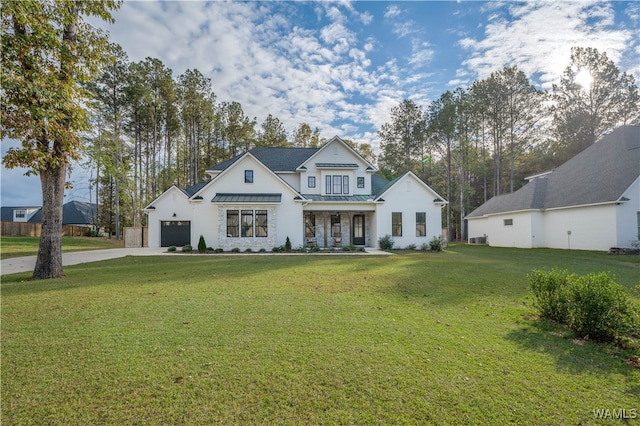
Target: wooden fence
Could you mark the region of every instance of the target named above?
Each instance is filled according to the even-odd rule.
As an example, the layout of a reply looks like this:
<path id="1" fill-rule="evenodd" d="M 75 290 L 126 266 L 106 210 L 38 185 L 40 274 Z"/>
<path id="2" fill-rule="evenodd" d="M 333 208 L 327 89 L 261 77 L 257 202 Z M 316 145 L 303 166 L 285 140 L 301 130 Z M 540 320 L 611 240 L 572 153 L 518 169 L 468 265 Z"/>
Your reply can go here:
<path id="1" fill-rule="evenodd" d="M 126 248 L 133 248 L 148 247 L 148 227 L 124 227 L 124 239 Z"/>
<path id="2" fill-rule="evenodd" d="M 5 236 L 34 236 L 36 237 L 40 236 L 42 225 L 41 223 L 17 222 L 4 222 L 0 222 L 0 235 Z M 91 228 L 86 226 L 70 225 L 62 225 L 62 236 L 87 236 L 89 233 Z"/>

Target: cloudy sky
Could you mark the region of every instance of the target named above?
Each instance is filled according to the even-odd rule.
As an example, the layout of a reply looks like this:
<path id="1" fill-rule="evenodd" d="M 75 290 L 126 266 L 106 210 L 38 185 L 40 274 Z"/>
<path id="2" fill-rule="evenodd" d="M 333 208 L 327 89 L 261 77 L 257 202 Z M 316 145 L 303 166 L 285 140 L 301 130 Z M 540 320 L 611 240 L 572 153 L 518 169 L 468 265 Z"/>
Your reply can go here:
<path id="1" fill-rule="evenodd" d="M 567 1 L 495 2 L 476 1 L 362 2 L 279 2 L 125 1 L 111 25 L 92 21 L 110 32 L 112 41 L 121 45 L 133 62 L 149 57 L 158 58 L 178 76 L 188 69 L 197 69 L 210 78 L 218 101 L 239 101 L 247 115 L 262 122 L 269 113 L 280 119 L 291 134 L 302 121 L 319 128 L 323 137 L 341 136 L 378 147 L 377 129 L 389 119 L 389 110 L 406 97 L 425 107 L 447 90 L 469 86 L 472 82 L 508 65 L 518 65 L 540 89 L 550 89 L 568 64 L 571 46 L 594 47 L 607 53 L 622 71 L 628 71 L 640 82 L 640 2 Z M 37 205 L 41 204 L 38 178 L 21 178 L 22 171 L 8 171 L 2 168 L 2 205 Z M 88 173 L 76 167 L 68 197 L 87 201 Z"/>

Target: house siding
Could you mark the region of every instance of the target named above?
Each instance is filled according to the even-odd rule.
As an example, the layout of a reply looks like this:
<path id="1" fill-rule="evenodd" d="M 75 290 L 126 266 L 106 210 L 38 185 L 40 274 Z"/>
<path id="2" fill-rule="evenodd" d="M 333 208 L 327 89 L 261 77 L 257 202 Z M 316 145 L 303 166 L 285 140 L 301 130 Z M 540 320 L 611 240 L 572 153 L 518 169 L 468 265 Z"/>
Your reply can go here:
<path id="1" fill-rule="evenodd" d="M 412 175 L 407 175 L 381 196 L 385 202 L 378 204 L 376 214 L 376 221 L 377 235 L 375 235 L 376 246 L 378 246 L 378 239 L 387 235 L 392 235 L 392 212 L 402 212 L 402 237 L 392 237 L 396 248 L 403 248 L 414 243 L 418 249 L 423 244 L 428 243 L 435 237 L 441 236 L 442 211 L 440 205 L 434 203 L 434 199 L 439 197 L 436 193 L 426 187 Z M 426 236 L 416 237 L 416 212 L 425 212 L 427 220 Z"/>
<path id="2" fill-rule="evenodd" d="M 593 250 L 605 251 L 612 247 L 617 245 L 616 236 L 616 208 L 615 204 L 595 206 L 585 206 L 578 208 L 570 208 L 545 211 L 545 218 L 546 228 L 545 235 L 546 247 L 553 248 L 570 249 Z"/>
<path id="3" fill-rule="evenodd" d="M 630 247 L 633 242 L 640 240 L 640 235 L 638 235 L 638 214 L 640 211 L 640 176 L 629 188 L 623 195 L 628 201 L 616 207 L 617 221 L 618 226 L 616 232 L 616 243 L 615 247 Z"/>

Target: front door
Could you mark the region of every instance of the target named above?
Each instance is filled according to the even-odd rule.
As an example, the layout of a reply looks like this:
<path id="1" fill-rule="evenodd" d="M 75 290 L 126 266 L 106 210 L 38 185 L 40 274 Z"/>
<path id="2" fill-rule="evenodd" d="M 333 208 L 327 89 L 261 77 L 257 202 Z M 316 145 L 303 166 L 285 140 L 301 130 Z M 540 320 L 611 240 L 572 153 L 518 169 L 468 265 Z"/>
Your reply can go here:
<path id="1" fill-rule="evenodd" d="M 365 245 L 365 215 L 353 215 L 353 233 L 352 231 L 353 238 L 353 245 Z"/>

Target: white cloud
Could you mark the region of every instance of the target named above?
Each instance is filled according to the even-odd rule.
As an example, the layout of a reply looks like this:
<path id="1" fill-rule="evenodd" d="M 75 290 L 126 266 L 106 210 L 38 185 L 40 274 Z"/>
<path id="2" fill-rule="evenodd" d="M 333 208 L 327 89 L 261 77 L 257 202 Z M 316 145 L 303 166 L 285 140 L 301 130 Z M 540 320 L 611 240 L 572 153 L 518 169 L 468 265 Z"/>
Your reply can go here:
<path id="1" fill-rule="evenodd" d="M 384 15 L 385 18 L 390 18 L 395 17 L 401 14 L 401 10 L 400 9 L 397 5 L 394 4 L 386 8 Z"/>
<path id="2" fill-rule="evenodd" d="M 469 57 L 462 64 L 479 78 L 485 78 L 492 72 L 508 65 L 516 65 L 528 75 L 539 74 L 542 88 L 549 89 L 553 83 L 557 81 L 569 61 L 571 47 L 575 46 L 594 47 L 607 53 L 614 62 L 618 62 L 633 37 L 632 32 L 626 29 L 613 27 L 613 10 L 608 6 L 595 1 L 563 2 L 536 1 L 532 2 L 509 4 L 509 17 L 502 16 L 499 12 L 495 12 L 486 26 L 483 39 L 464 38 L 459 41 L 459 45 L 471 52 Z"/>

